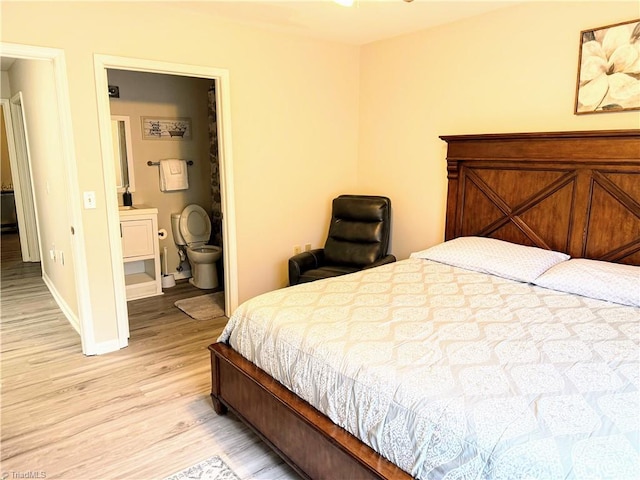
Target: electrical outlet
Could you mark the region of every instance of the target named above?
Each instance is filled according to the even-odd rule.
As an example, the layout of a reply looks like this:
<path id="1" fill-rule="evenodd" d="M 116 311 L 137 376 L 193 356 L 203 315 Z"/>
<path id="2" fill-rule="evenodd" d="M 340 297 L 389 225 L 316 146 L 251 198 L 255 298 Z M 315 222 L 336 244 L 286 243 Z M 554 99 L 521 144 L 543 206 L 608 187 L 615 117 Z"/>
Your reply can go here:
<path id="1" fill-rule="evenodd" d="M 52 249 L 49 251 L 50 255 L 50 259 L 54 261 L 55 263 L 56 256 L 55 249 Z"/>
<path id="2" fill-rule="evenodd" d="M 302 247 L 299 245 L 295 245 L 293 248 L 293 254 L 296 255 L 302 253 Z"/>
<path id="3" fill-rule="evenodd" d="M 310 251 L 312 247 L 311 243 L 307 243 L 304 248 L 306 253 Z"/>

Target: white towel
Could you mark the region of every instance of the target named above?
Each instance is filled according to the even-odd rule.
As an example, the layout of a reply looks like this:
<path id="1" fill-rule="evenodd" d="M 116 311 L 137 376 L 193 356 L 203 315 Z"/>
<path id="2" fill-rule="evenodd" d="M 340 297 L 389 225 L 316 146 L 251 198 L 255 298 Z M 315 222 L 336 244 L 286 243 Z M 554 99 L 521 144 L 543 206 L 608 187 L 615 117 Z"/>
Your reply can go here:
<path id="1" fill-rule="evenodd" d="M 168 159 L 164 160 L 160 160 L 160 164 L 159 168 L 160 172 L 160 191 L 167 191 L 184 190 L 189 188 L 188 180 L 187 165 L 186 160 L 174 159 Z"/>

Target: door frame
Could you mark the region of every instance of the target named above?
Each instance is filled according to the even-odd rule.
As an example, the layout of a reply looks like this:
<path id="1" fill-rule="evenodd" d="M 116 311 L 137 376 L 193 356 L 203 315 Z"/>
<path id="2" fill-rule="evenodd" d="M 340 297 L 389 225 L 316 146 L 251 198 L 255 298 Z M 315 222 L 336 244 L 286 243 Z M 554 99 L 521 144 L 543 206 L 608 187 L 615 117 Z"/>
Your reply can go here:
<path id="1" fill-rule="evenodd" d="M 2 106 L 10 168 L 11 168 L 11 179 L 16 200 L 15 205 L 22 260 L 24 262 L 39 262 L 39 247 L 35 256 L 32 248 L 39 245 L 37 229 L 35 223 L 35 205 L 33 199 L 33 190 L 29 173 L 29 164 L 23 151 L 24 147 L 19 150 L 16 140 L 16 130 L 13 126 L 12 103 L 10 99 L 2 98 L 0 102 Z M 21 143 L 26 144 L 26 139 L 23 135 Z M 35 245 L 31 240 L 35 236 Z"/>
<path id="2" fill-rule="evenodd" d="M 78 312 L 78 322 L 82 351 L 86 355 L 92 355 L 96 353 L 96 343 L 94 337 L 93 318 L 88 287 L 89 282 L 80 197 L 80 190 L 77 175 L 77 163 L 72 123 L 66 62 L 64 51 L 60 49 L 19 44 L 0 42 L 0 56 L 14 59 L 47 61 L 51 63 L 58 107 L 58 117 L 62 156 L 62 168 L 64 169 L 65 187 L 69 193 L 68 200 L 68 210 L 70 223 L 71 253 L 73 257 L 74 272 Z M 68 318 L 71 324 L 76 324 L 72 319 Z"/>
<path id="3" fill-rule="evenodd" d="M 39 232 L 38 215 L 33 187 L 33 176 L 29 143 L 29 138 L 24 109 L 24 94 L 20 91 L 10 98 L 11 126 L 13 130 L 14 149 L 16 155 L 15 174 L 12 166 L 12 179 L 17 180 L 14 185 L 18 186 L 18 202 L 22 211 L 18 219 L 23 262 L 40 262 L 42 253 L 39 238 Z M 24 231 L 20 232 L 21 227 Z"/>
<path id="4" fill-rule="evenodd" d="M 223 219 L 223 254 L 225 297 L 225 313 L 228 317 L 238 306 L 237 252 L 231 132 L 229 74 L 226 69 L 99 54 L 94 54 L 94 66 L 101 146 L 102 150 L 104 187 L 106 194 L 107 225 L 111 254 L 119 341 L 120 349 L 128 345 L 129 329 L 124 272 L 120 234 L 120 223 L 117 197 L 108 193 L 116 190 L 115 174 L 110 160 L 114 154 L 112 146 L 107 69 L 113 69 L 213 79 L 216 83 L 216 98 L 217 106 L 220 173 Z"/>

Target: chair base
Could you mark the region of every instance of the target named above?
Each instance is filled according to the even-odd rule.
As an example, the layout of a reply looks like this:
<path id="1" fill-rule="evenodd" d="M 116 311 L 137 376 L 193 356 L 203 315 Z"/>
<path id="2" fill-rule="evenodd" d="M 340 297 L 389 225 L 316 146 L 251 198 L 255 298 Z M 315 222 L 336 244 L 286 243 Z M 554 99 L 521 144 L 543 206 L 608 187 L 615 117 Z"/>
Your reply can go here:
<path id="1" fill-rule="evenodd" d="M 300 283 L 305 283 L 314 281 L 319 280 L 325 278 L 329 278 L 355 272 L 360 270 L 360 268 L 350 267 L 344 267 L 332 266 L 330 267 L 326 267 L 315 269 L 309 270 L 303 273 L 300 277 Z"/>

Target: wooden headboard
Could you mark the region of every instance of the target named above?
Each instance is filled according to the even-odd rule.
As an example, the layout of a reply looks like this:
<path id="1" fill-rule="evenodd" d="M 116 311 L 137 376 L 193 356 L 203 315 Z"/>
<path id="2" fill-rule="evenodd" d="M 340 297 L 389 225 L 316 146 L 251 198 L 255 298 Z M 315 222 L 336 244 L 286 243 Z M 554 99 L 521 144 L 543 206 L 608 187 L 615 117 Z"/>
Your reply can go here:
<path id="1" fill-rule="evenodd" d="M 571 257 L 589 258 L 636 265 L 640 265 L 640 130 L 598 131 L 441 136 L 447 142 L 448 190 L 445 239 L 462 236 L 483 236 L 570 253 Z"/>

